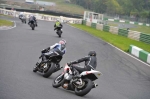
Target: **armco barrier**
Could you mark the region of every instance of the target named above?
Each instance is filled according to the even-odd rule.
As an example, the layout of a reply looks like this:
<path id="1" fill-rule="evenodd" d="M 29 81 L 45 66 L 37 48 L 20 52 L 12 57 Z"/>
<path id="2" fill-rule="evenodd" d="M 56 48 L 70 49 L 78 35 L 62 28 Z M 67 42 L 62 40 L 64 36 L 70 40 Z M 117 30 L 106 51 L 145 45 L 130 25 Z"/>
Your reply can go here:
<path id="1" fill-rule="evenodd" d="M 150 65 L 150 53 L 145 51 L 144 50 L 133 45 L 130 45 L 129 49 L 129 53 L 137 57 L 145 62 L 149 63 Z"/>
<path id="2" fill-rule="evenodd" d="M 80 18 L 78 19 L 83 18 L 83 15 L 75 14 L 66 13 L 57 11 L 50 11 L 52 10 L 46 11 L 33 10 L 29 9 L 23 9 L 15 8 L 16 11 L 20 12 L 24 12 L 35 13 L 44 14 L 56 16 L 62 16 L 72 18 Z M 13 8 L 6 8 L 4 9 L 10 10 Z"/>
<path id="3" fill-rule="evenodd" d="M 56 16 L 44 15 L 36 13 L 30 13 L 24 12 L 24 14 L 28 19 L 30 15 L 32 15 L 36 16 L 37 20 L 53 21 L 55 21 L 58 19 L 61 20 L 62 23 L 65 22 L 76 24 L 82 24 L 82 19 L 72 18 L 65 17 L 61 16 L 60 17 Z M 3 9 L 0 8 L 0 14 L 9 15 L 9 16 L 18 17 L 20 13 L 21 12 L 9 10 Z"/>

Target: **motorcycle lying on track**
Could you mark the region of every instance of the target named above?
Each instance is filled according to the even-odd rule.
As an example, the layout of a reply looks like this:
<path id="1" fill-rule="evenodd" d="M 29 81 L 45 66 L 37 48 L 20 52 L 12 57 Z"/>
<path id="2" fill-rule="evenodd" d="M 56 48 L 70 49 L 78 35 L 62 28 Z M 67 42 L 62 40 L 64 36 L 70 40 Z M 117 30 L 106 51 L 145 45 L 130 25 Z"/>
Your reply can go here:
<path id="1" fill-rule="evenodd" d="M 101 72 L 99 71 L 94 70 L 88 71 L 82 71 L 84 72 L 80 73 L 80 77 L 76 77 L 76 75 L 75 77 L 76 73 L 73 67 L 72 66 L 68 66 L 66 63 L 66 67 L 65 65 L 63 73 L 58 75 L 54 80 L 52 84 L 53 87 L 56 88 L 60 87 L 61 85 L 64 89 L 74 91 L 76 95 L 81 96 L 83 96 L 87 94 L 91 91 L 92 88 L 96 88 L 98 85 L 93 82 L 94 81 L 101 75 Z"/>
<path id="2" fill-rule="evenodd" d="M 61 61 L 62 57 L 63 56 L 57 55 L 58 56 L 47 57 L 47 61 L 45 62 L 43 62 L 43 59 L 41 55 L 39 58 L 38 64 L 35 65 L 39 65 L 35 68 L 34 66 L 33 71 L 33 72 L 37 72 L 37 71 L 41 73 L 42 73 L 43 77 L 47 78 L 53 74 L 55 72 L 61 69 L 62 68 L 58 68 L 57 63 L 59 63 Z M 45 50 L 41 51 L 41 53 L 45 53 L 50 51 L 48 50 Z"/>
<path id="3" fill-rule="evenodd" d="M 62 33 L 62 28 L 61 27 L 57 27 L 57 28 L 56 32 L 59 37 L 61 37 Z"/>

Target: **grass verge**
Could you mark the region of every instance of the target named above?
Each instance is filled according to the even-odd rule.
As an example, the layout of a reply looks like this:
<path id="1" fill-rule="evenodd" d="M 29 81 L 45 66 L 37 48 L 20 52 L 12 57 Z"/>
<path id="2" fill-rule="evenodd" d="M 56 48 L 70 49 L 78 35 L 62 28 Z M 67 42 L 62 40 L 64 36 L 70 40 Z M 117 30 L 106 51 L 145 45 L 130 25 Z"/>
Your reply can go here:
<path id="1" fill-rule="evenodd" d="M 150 44 L 147 44 L 143 42 L 133 40 L 122 36 L 116 35 L 111 33 L 98 30 L 94 29 L 94 28 L 83 25 L 75 24 L 70 24 L 73 26 L 80 29 L 85 31 L 93 35 L 94 36 L 95 36 L 102 39 L 103 40 L 110 43 L 115 46 L 126 52 L 128 52 L 129 47 L 130 45 L 134 45 L 140 48 L 141 48 L 146 51 L 150 52 Z"/>
<path id="2" fill-rule="evenodd" d="M 8 17 L 12 17 L 12 16 L 0 14 L 0 16 Z"/>
<path id="3" fill-rule="evenodd" d="M 56 3 L 56 6 L 52 6 L 59 11 L 73 14 L 78 14 L 83 15 L 83 14 L 85 10 L 88 11 L 88 10 L 78 5 L 77 5 L 70 3 L 66 3 L 65 0 L 39 0 L 41 1 L 52 2 Z"/>
<path id="4" fill-rule="evenodd" d="M 144 33 L 149 34 L 150 34 L 150 26 L 144 26 L 136 25 L 136 27 L 134 28 L 129 29 L 132 30 Z"/>
<path id="5" fill-rule="evenodd" d="M 137 25 L 133 25 L 136 26 L 129 29 L 135 31 L 136 31 L 148 34 L 150 34 L 150 26 L 145 26 Z M 109 26 L 113 26 L 118 27 L 119 22 L 110 22 L 109 20 L 108 24 Z M 126 23 L 122 23 L 123 24 L 128 24 Z M 126 29 L 126 28 L 125 27 L 125 29 Z M 121 24 L 121 23 L 120 23 L 120 24 Z"/>
<path id="6" fill-rule="evenodd" d="M 13 22 L 6 20 L 0 19 L 0 26 L 13 26 Z"/>

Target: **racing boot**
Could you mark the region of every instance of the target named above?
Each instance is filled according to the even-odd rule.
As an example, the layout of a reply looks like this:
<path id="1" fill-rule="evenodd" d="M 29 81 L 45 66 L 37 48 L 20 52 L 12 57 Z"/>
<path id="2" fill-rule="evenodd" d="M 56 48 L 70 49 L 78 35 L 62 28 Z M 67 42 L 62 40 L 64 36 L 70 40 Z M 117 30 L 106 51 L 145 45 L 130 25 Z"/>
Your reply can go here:
<path id="1" fill-rule="evenodd" d="M 37 62 L 34 68 L 33 67 L 33 72 L 37 72 L 38 70 L 39 63 Z"/>

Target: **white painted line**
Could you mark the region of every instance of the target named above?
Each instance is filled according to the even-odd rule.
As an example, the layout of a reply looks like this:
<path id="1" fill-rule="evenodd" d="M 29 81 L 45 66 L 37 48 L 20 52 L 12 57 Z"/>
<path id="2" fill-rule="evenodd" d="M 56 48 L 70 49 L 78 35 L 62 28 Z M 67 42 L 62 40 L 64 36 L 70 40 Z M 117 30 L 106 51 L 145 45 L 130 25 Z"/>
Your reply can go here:
<path id="1" fill-rule="evenodd" d="M 150 67 L 150 65 L 149 64 L 144 62 L 137 58 L 125 52 L 113 45 L 97 37 L 92 35 L 89 33 L 87 33 L 94 37 L 99 39 L 105 42 L 115 48 L 127 55 L 133 58 L 146 65 Z M 78 29 L 79 28 L 74 27 L 70 25 L 68 25 L 74 28 Z M 86 32 L 86 31 L 79 29 L 79 30 Z"/>
<path id="2" fill-rule="evenodd" d="M 14 21 L 10 21 L 14 23 L 14 26 L 6 29 L 0 29 L 1 30 L 7 30 L 12 29 L 16 27 L 16 22 Z"/>

